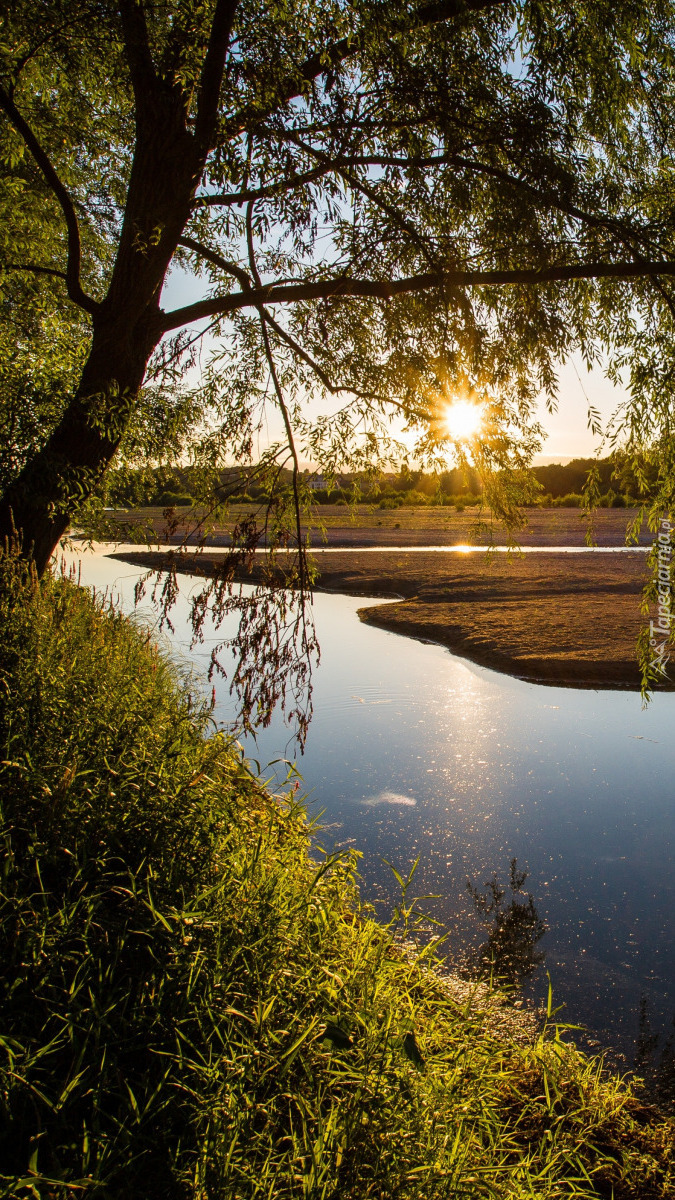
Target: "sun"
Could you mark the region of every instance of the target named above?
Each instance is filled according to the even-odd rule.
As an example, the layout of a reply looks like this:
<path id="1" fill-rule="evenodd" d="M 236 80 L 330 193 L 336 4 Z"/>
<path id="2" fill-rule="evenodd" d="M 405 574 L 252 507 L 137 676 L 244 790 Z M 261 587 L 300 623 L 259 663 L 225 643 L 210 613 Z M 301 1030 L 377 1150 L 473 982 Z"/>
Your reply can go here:
<path id="1" fill-rule="evenodd" d="M 443 416 L 443 422 L 450 438 L 455 441 L 469 441 L 479 433 L 484 419 L 484 413 L 482 405 L 463 400 L 458 400 L 448 405 Z"/>

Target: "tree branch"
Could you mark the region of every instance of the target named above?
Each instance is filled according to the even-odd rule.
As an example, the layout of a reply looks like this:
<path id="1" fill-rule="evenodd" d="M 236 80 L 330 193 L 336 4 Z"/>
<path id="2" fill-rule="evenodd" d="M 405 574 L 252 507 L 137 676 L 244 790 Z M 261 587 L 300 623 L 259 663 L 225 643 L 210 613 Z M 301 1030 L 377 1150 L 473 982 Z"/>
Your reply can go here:
<path id="1" fill-rule="evenodd" d="M 178 245 L 190 250 L 237 279 L 243 289 L 251 289 L 251 284 L 249 276 L 244 269 L 224 258 L 219 254 L 191 237 L 183 236 L 178 239 Z"/>
<path id="2" fill-rule="evenodd" d="M 305 185 L 329 173 L 334 169 L 332 165 L 327 167 L 318 167 L 284 181 L 255 189 L 250 188 L 237 192 L 198 196 L 194 199 L 194 207 L 229 206 L 242 204 L 261 199 L 271 198 L 286 191 Z"/>
<path id="3" fill-rule="evenodd" d="M 350 174 L 352 168 L 374 166 L 380 167 L 391 166 L 407 170 L 427 170 L 443 166 L 453 166 L 498 180 L 526 194 L 536 203 L 548 205 L 588 226 L 604 229 L 612 233 L 630 250 L 630 238 L 663 253 L 663 247 L 649 238 L 641 231 L 627 226 L 620 219 L 590 213 L 563 199 L 553 191 L 543 191 L 535 185 L 493 165 L 469 159 L 455 153 L 439 154 L 419 158 L 396 155 L 342 155 L 331 158 L 291 136 L 290 140 L 306 153 L 324 159 L 324 166 L 297 176 L 289 181 L 240 192 L 197 198 L 200 205 L 231 205 L 253 200 L 272 198 L 276 193 L 302 186 L 306 183 L 330 173 L 340 174 L 391 215 L 395 216 L 395 210 L 378 199 L 374 190 Z M 407 229 L 418 241 L 419 237 L 412 229 Z"/>
<path id="4" fill-rule="evenodd" d="M 276 369 L 267 327 L 267 314 L 263 305 L 257 306 L 265 353 L 279 408 L 281 412 L 293 465 L 293 477 L 292 481 L 299 563 L 299 577 L 301 596 L 304 595 L 306 579 L 306 561 L 302 536 L 298 481 L 300 472 L 299 463 L 290 417 Z M 247 244 L 249 259 L 249 267 L 256 287 L 260 287 L 261 281 L 256 262 L 252 224 L 253 200 L 247 204 L 246 221 Z M 249 139 L 248 158 L 249 164 L 253 141 Z"/>
<path id="5" fill-rule="evenodd" d="M 146 19 L 142 0 L 120 0 L 120 11 L 125 49 L 136 105 L 137 113 L 145 110 L 148 93 L 157 87 L 157 75 L 151 53 Z"/>
<path id="6" fill-rule="evenodd" d="M 590 227 L 598 228 L 611 233 L 629 253 L 633 254 L 636 265 L 647 265 L 647 261 L 632 243 L 636 242 L 663 253 L 663 247 L 650 238 L 645 236 L 643 232 L 626 226 L 621 220 L 604 215 L 597 216 L 561 199 L 552 191 L 543 192 L 534 185 L 513 176 L 508 172 L 487 164 L 478 163 L 460 156 L 454 156 L 455 163 L 463 168 L 498 179 L 524 192 L 536 203 L 546 204 Z M 655 286 L 673 317 L 675 317 L 675 302 L 658 278 L 654 279 Z"/>
<path id="7" fill-rule="evenodd" d="M 298 342 L 279 325 L 266 308 L 261 308 L 267 323 L 284 343 L 315 373 L 322 384 L 329 393 L 334 395 L 349 389 L 344 388 L 333 385 L 328 376 L 320 366 Z"/>
<path id="8" fill-rule="evenodd" d="M 481 270 L 458 270 L 431 272 L 397 280 L 360 280 L 347 277 L 290 284 L 271 284 L 245 291 L 209 298 L 167 313 L 159 313 L 158 325 L 165 332 L 204 317 L 227 314 L 249 307 L 258 307 L 263 304 L 290 303 L 319 299 L 357 297 L 387 300 L 396 296 L 434 289 L 538 284 L 609 278 L 618 280 L 643 277 L 675 276 L 675 262 L 661 261 L 563 264 L 539 268 Z"/>
<path id="9" fill-rule="evenodd" d="M 195 124 L 195 136 L 198 144 L 203 151 L 210 150 L 217 121 L 219 102 L 227 52 L 237 7 L 239 0 L 217 0 L 207 50 L 202 68 Z"/>
<path id="10" fill-rule="evenodd" d="M 12 270 L 22 272 L 28 272 L 46 275 L 66 280 L 66 274 L 64 271 L 35 264 L 29 263 L 24 264 L 16 263 L 5 263 L 0 266 L 0 270 Z"/>
<path id="11" fill-rule="evenodd" d="M 345 391 L 365 399 L 383 399 L 374 393 L 368 393 L 350 386 L 334 384 L 324 370 L 308 352 L 281 326 L 264 306 L 260 306 L 259 311 L 267 324 L 284 343 L 314 372 L 328 393 L 335 395 Z M 213 264 L 238 278 L 243 287 L 248 290 L 252 287 L 248 273 L 238 266 L 224 259 L 216 252 L 191 238 L 184 237 L 179 240 L 179 244 L 193 251 Z"/>
<path id="12" fill-rule="evenodd" d="M 333 158 L 324 152 L 308 145 L 288 130 L 287 138 L 307 155 L 319 159 L 327 170 L 332 169 L 344 179 L 353 189 L 362 193 L 374 205 L 387 215 L 396 226 L 404 231 L 417 246 L 432 269 L 438 265 L 431 249 L 414 224 L 401 215 L 395 207 L 378 195 L 377 189 L 361 179 L 343 164 L 345 160 L 340 155 Z"/>
<path id="13" fill-rule="evenodd" d="M 630 238 L 640 241 L 647 241 L 653 249 L 657 249 L 662 252 L 662 247 L 648 241 L 640 231 L 626 228 L 620 220 L 606 215 L 595 215 L 558 196 L 554 191 L 543 191 L 535 185 L 514 176 L 509 172 L 485 163 L 476 162 L 459 155 L 447 155 L 448 163 L 477 174 L 486 175 L 525 193 L 535 203 L 548 205 L 584 224 L 611 232 L 630 249 L 629 242 Z"/>
<path id="14" fill-rule="evenodd" d="M 385 402 L 385 397 L 377 393 L 356 388 L 347 384 L 334 384 L 324 370 L 308 352 L 273 318 L 267 309 L 263 308 L 267 324 L 291 350 L 302 361 L 314 372 L 329 394 L 336 395 L 346 392 L 356 397 L 371 401 Z M 398 402 L 387 397 L 387 402 L 397 404 Z"/>
<path id="15" fill-rule="evenodd" d="M 626 226 L 620 219 L 590 213 L 563 199 L 552 191 L 543 191 L 535 185 L 493 165 L 466 158 L 453 152 L 418 158 L 398 155 L 339 155 L 332 157 L 307 145 L 290 132 L 289 139 L 306 153 L 322 159 L 326 162 L 321 174 L 337 173 L 352 183 L 351 168 L 374 166 L 380 167 L 389 166 L 399 167 L 407 171 L 418 169 L 426 170 L 441 166 L 453 166 L 496 179 L 525 193 L 536 203 L 547 204 L 585 224 L 610 231 L 628 246 L 630 237 L 662 252 L 664 248 L 644 236 L 643 232 Z M 203 198 L 205 204 L 236 203 L 248 199 L 263 199 L 272 195 L 274 191 L 301 185 L 314 173 L 307 172 L 306 176 L 300 175 L 287 183 L 262 187 L 256 191 Z M 359 187 L 386 211 L 390 209 L 377 199 L 372 189 L 367 193 L 363 181 L 356 181 L 354 185 Z"/>
<path id="16" fill-rule="evenodd" d="M 274 104 L 258 110 L 254 106 L 241 110 L 225 122 L 225 137 L 237 137 L 247 130 L 252 122 L 257 124 L 276 111 L 279 107 L 304 94 L 306 86 L 330 70 L 334 71 L 343 62 L 357 53 L 362 47 L 361 39 L 345 37 L 305 60 L 292 75 L 280 84 Z M 409 22 L 392 21 L 391 32 L 405 32 L 453 19 L 467 12 L 478 12 L 506 4 L 509 0 L 436 0 L 420 7 Z"/>
<path id="17" fill-rule="evenodd" d="M 78 221 L 72 200 L 49 158 L 27 122 L 16 107 L 13 100 L 1 86 L 0 89 L 0 105 L 25 142 L 49 186 L 56 197 L 64 214 L 67 230 L 68 258 L 65 276 L 69 299 L 90 314 L 94 314 L 99 307 L 98 303 L 84 292 L 80 282 L 81 260 L 81 245 Z"/>
<path id="18" fill-rule="evenodd" d="M 302 535 L 300 506 L 298 490 L 298 481 L 300 472 L 298 456 L 289 413 L 277 373 L 271 348 L 269 338 L 264 310 L 258 309 L 262 336 L 265 353 L 277 400 L 278 406 L 281 412 L 292 462 L 294 512 L 296 523 L 296 534 L 298 545 L 300 585 L 301 593 L 304 593 L 306 581 L 306 565 Z"/>

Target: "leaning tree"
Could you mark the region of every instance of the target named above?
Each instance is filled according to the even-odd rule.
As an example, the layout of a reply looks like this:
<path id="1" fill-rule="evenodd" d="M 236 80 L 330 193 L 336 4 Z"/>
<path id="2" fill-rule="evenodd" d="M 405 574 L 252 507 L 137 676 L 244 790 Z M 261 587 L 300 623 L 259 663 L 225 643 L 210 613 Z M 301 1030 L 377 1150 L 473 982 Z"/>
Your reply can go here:
<path id="1" fill-rule="evenodd" d="M 207 328 L 215 351 L 186 410 L 194 440 L 239 457 L 249 452 L 257 404 L 268 388 L 280 409 L 292 465 L 297 472 L 297 440 L 329 467 L 360 438 L 365 457 L 377 445 L 377 419 L 395 409 L 434 440 L 439 398 L 459 385 L 489 393 L 495 434 L 485 454 L 500 466 L 521 465 L 533 443 L 532 400 L 538 388 L 555 389 L 555 361 L 576 344 L 589 357 L 614 341 L 631 360 L 637 405 L 654 401 L 650 380 L 669 377 L 672 304 L 669 99 L 672 89 L 672 14 L 668 3 L 538 5 L 488 0 L 439 0 L 421 5 L 401 0 L 299 0 L 283 5 L 242 0 L 19 0 L 4 14 L 0 63 L 3 161 L 2 331 L 22 379 L 44 372 L 60 386 L 38 388 L 44 425 L 15 452 L 0 504 L 0 535 L 17 540 L 42 572 L 77 507 L 95 490 L 146 402 L 148 377 L 160 390 Z M 184 265 L 203 283 L 201 298 L 167 312 L 161 299 L 168 271 Z M 342 397 L 332 418 L 307 422 L 302 402 L 316 390 Z M 524 437 L 525 453 L 509 459 L 514 431 Z M 665 402 L 651 432 L 662 434 Z"/>

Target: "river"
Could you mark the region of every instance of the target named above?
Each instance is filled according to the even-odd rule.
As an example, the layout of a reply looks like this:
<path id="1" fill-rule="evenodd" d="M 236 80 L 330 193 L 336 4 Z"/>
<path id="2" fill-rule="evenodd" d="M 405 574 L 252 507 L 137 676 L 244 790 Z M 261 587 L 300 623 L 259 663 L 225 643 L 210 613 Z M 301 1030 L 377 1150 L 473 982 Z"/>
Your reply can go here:
<path id="1" fill-rule="evenodd" d="M 438 645 L 420 643 L 359 622 L 356 613 L 368 600 L 318 593 L 313 606 L 323 656 L 314 677 L 314 712 L 304 756 L 298 759 L 311 815 L 321 815 L 323 845 L 358 847 L 363 894 L 385 915 L 394 903 L 398 886 L 385 858 L 404 876 L 419 854 L 413 892 L 429 896 L 423 910 L 448 927 L 450 956 L 481 942 L 485 935 L 466 883 L 481 886 L 494 875 L 505 885 L 512 859 L 529 874 L 525 884 L 547 929 L 537 946 L 546 956 L 527 989 L 540 997 L 550 977 L 560 1020 L 586 1026 L 590 1038 L 621 1051 L 629 1064 L 647 1020 L 663 1039 L 675 1011 L 675 788 L 675 693 L 658 693 L 645 711 L 636 693 L 557 688 L 525 683 L 465 661 Z M 133 587 L 142 570 L 98 554 L 80 554 L 82 583 L 115 590 L 127 611 L 133 607 Z M 297 753 L 280 718 L 244 745 L 269 779 L 281 769 L 265 765 Z M 188 658 L 187 597 L 194 583 L 184 576 L 175 617 L 174 652 Z M 225 722 L 233 714 L 227 683 L 217 682 L 217 714 Z M 198 670 L 204 666 L 208 644 L 190 656 Z M 146 601 L 145 620 L 154 620 Z"/>

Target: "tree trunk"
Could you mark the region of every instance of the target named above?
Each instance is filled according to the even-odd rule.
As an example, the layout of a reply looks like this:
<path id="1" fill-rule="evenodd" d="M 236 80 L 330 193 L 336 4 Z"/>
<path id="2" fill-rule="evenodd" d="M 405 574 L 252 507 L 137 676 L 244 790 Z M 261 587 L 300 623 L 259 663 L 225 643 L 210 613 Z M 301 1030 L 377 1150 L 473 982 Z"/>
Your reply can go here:
<path id="1" fill-rule="evenodd" d="M 0 499 L 0 546 L 11 543 L 34 562 L 39 575 L 43 573 L 77 506 L 91 495 L 114 456 L 133 411 L 150 356 L 161 337 L 159 299 L 165 275 L 191 211 L 191 203 L 207 154 L 186 130 L 182 93 L 179 88 L 170 91 L 159 89 L 148 95 L 137 129 L 138 137 L 131 171 L 120 240 L 107 295 L 96 307 L 90 351 L 77 392 L 43 448 L 28 462 Z"/>
<path id="2" fill-rule="evenodd" d="M 0 499 L 0 545 L 14 545 L 23 555 L 32 559 L 39 575 L 44 572 L 61 538 L 68 529 L 73 510 L 92 493 L 114 456 L 132 412 L 150 355 L 160 335 L 148 320 L 134 323 L 123 315 L 120 319 L 96 323 L 91 348 L 78 389 L 46 444 L 28 463 Z"/>

